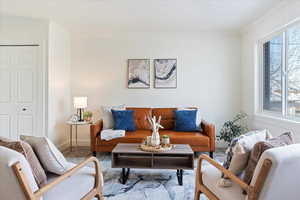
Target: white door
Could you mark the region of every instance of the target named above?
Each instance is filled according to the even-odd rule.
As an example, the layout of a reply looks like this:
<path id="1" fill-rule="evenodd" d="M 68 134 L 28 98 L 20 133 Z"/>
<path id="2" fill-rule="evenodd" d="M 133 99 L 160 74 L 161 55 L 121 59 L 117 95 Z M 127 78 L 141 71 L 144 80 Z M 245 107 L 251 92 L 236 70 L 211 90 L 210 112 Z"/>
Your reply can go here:
<path id="1" fill-rule="evenodd" d="M 42 118 L 43 112 L 41 104 L 43 101 L 43 93 L 41 90 L 43 84 L 42 81 L 43 79 L 38 76 L 42 76 L 41 64 L 40 60 L 39 46 L 35 45 L 31 46 L 0 46 L 0 136 L 1 136 L 13 139 L 18 139 L 20 135 L 24 134 L 27 135 L 42 135 Z"/>

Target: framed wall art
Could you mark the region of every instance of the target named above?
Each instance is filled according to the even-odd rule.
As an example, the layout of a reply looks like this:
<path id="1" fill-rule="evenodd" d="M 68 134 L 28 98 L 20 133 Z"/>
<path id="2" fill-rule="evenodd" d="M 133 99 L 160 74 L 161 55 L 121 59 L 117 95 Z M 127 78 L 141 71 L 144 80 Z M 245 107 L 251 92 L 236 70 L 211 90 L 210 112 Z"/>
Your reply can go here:
<path id="1" fill-rule="evenodd" d="M 157 88 L 177 88 L 177 59 L 154 59 L 154 70 L 155 74 L 154 81 L 154 87 Z"/>
<path id="2" fill-rule="evenodd" d="M 128 88 L 150 88 L 150 60 L 148 59 L 128 59 Z"/>

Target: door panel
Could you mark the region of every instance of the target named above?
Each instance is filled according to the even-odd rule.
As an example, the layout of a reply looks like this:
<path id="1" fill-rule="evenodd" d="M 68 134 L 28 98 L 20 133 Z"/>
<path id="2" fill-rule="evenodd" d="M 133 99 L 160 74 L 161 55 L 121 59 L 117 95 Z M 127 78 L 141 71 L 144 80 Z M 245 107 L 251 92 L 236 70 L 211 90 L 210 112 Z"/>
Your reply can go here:
<path id="1" fill-rule="evenodd" d="M 8 115 L 1 115 L 0 113 L 0 136 L 2 137 L 11 138 L 11 137 L 12 133 L 11 135 L 10 122 L 10 116 Z"/>
<path id="2" fill-rule="evenodd" d="M 39 46 L 0 46 L 0 89 L 1 93 L 0 100 L 0 135 L 14 139 L 18 139 L 19 135 L 23 134 L 30 135 L 44 135 L 42 130 L 43 126 L 39 126 L 43 119 L 43 109 L 39 109 L 43 107 L 43 88 L 40 86 L 43 85 L 43 79 L 37 80 L 38 75 L 43 77 L 42 63 L 39 57 Z"/>
<path id="3" fill-rule="evenodd" d="M 19 102 L 32 102 L 33 104 L 34 83 L 33 85 L 34 78 L 33 73 L 32 71 L 22 70 L 18 70 L 17 73 L 17 97 L 16 101 Z"/>
<path id="4" fill-rule="evenodd" d="M 31 115 L 19 115 L 18 118 L 18 136 L 23 135 L 34 135 L 34 129 L 33 131 L 34 127 L 33 125 L 34 123 L 33 116 Z"/>
<path id="5" fill-rule="evenodd" d="M 10 100 L 10 90 L 11 86 L 10 79 L 10 72 L 8 70 L 4 70 L 0 69 L 0 91 L 1 93 L 0 98 L 0 102 L 4 103 L 5 102 L 9 102 Z"/>

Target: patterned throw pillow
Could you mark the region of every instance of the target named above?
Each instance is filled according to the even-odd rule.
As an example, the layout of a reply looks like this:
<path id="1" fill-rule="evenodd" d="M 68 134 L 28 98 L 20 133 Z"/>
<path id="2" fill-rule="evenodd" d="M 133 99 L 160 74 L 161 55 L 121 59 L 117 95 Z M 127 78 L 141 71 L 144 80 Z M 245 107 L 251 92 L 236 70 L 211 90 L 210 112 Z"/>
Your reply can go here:
<path id="1" fill-rule="evenodd" d="M 228 169 L 230 171 L 235 175 L 238 176 L 244 171 L 247 166 L 248 161 L 250 153 L 252 149 L 257 142 L 264 141 L 272 137 L 270 133 L 266 130 L 259 130 L 257 131 L 251 131 L 245 134 L 233 139 L 226 152 L 226 159 L 224 163 L 223 164 L 224 168 Z M 222 174 L 222 177 L 218 184 L 221 187 L 230 187 L 231 185 L 231 181 L 229 180 L 225 181 L 224 178 L 227 179 L 227 177 Z"/>
<path id="2" fill-rule="evenodd" d="M 259 160 L 264 151 L 265 151 L 272 148 L 284 146 L 289 145 L 294 143 L 293 135 L 291 132 L 287 132 L 277 137 L 266 140 L 268 141 L 263 142 L 259 142 L 256 144 L 251 152 L 246 169 L 245 170 L 245 174 L 243 179 L 245 183 L 250 184 L 251 181 L 256 167 Z"/>
<path id="3" fill-rule="evenodd" d="M 0 140 L 0 146 L 4 146 L 5 147 L 16 151 L 24 155 L 30 166 L 34 177 L 36 182 L 39 186 L 40 187 L 46 184 L 47 182 L 47 177 L 45 172 L 41 165 L 32 148 L 28 143 L 21 141 L 20 141 Z"/>
<path id="4" fill-rule="evenodd" d="M 251 151 L 253 147 L 257 142 L 264 141 L 268 139 L 273 138 L 267 129 L 263 130 L 251 131 L 245 134 L 233 139 L 228 148 L 226 151 L 226 159 L 223 165 L 225 169 L 229 169 L 233 156 L 248 156 Z"/>

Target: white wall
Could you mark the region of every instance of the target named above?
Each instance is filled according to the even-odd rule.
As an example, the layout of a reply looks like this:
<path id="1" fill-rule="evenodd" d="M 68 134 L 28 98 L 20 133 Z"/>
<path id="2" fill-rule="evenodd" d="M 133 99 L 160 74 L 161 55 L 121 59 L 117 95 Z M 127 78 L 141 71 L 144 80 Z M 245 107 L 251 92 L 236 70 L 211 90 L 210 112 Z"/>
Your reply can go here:
<path id="1" fill-rule="evenodd" d="M 70 67 L 70 58 L 71 54 L 70 49 L 71 46 L 70 41 L 70 36 L 68 32 L 62 27 L 56 23 L 50 22 L 49 27 L 49 54 L 48 61 L 49 59 L 48 77 L 48 137 L 55 143 L 61 146 L 65 144 L 68 140 L 68 136 L 69 129 L 65 122 L 70 117 L 71 111 L 71 102 Z"/>
<path id="2" fill-rule="evenodd" d="M 300 142 L 300 135 L 296 133 L 298 133 L 300 129 L 300 124 L 298 123 L 270 118 L 263 116 L 259 116 L 255 114 L 256 104 L 258 98 L 257 95 L 257 87 L 258 89 L 257 79 L 258 73 L 257 75 L 258 68 L 256 58 L 257 60 L 257 53 L 255 52 L 257 41 L 265 37 L 275 31 L 282 28 L 291 22 L 295 20 L 300 17 L 300 1 L 287 1 L 282 3 L 276 7 L 272 8 L 267 14 L 256 22 L 252 24 L 245 28 L 242 39 L 242 106 L 243 110 L 247 112 L 250 116 L 250 123 L 253 128 L 266 128 L 270 129 L 273 134 L 277 135 L 285 131 L 292 131 L 295 133 L 297 142 Z"/>
<path id="3" fill-rule="evenodd" d="M 219 127 L 223 122 L 231 117 L 240 110 L 240 59 L 241 55 L 240 50 L 240 36 L 236 34 L 217 32 L 181 33 L 148 33 L 126 33 L 99 35 L 95 34 L 91 35 L 77 35 L 72 38 L 72 67 L 71 74 L 72 96 L 83 95 L 88 97 L 88 107 L 99 117 L 97 113 L 101 105 L 112 105 L 125 104 L 129 106 L 165 107 L 184 106 L 200 106 L 205 120 L 215 123 Z M 151 89 L 127 89 L 127 59 L 131 58 L 178 58 L 178 89 L 154 89 L 151 81 Z M 87 127 L 80 129 L 80 141 L 87 143 L 89 139 L 89 131 Z M 151 63 L 151 70 L 153 71 L 153 64 Z M 153 79 L 153 72 L 150 73 Z"/>

